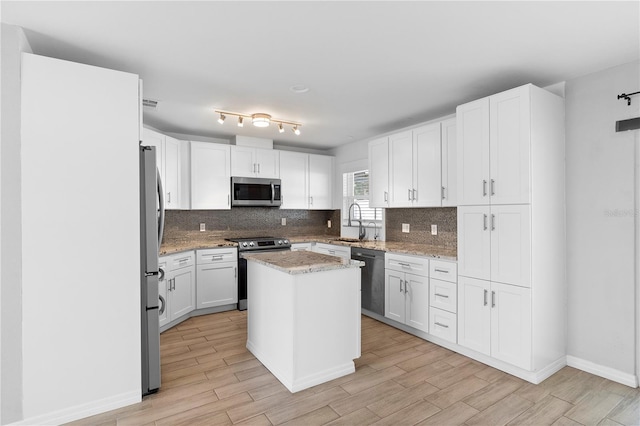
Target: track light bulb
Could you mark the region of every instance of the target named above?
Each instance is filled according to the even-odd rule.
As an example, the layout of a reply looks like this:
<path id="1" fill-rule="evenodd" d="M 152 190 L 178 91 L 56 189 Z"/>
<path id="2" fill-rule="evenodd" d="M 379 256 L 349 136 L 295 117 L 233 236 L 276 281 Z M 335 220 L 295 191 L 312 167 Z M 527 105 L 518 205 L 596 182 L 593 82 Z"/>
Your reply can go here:
<path id="1" fill-rule="evenodd" d="M 292 128 L 293 132 L 297 135 L 300 135 L 300 131 L 297 125 Z"/>
<path id="2" fill-rule="evenodd" d="M 238 127 L 243 127 L 243 118 L 244 117 L 240 116 L 238 118 L 238 124 L 237 122 Z"/>
<path id="3" fill-rule="evenodd" d="M 282 123 L 279 123 L 278 125 L 278 129 L 279 133 L 283 133 L 284 132 L 284 128 Z"/>
<path id="4" fill-rule="evenodd" d="M 222 124 L 224 123 L 226 116 L 224 114 L 220 114 L 220 116 L 218 120 L 219 123 Z"/>

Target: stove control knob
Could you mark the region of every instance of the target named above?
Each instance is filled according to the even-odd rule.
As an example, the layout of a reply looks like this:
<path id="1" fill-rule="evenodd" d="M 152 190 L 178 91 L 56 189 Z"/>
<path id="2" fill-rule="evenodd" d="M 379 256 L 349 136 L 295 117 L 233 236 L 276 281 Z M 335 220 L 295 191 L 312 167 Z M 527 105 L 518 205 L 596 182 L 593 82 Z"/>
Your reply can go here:
<path id="1" fill-rule="evenodd" d="M 249 241 L 249 246 L 252 247 L 254 246 L 254 242 L 252 240 L 250 243 Z"/>
<path id="2" fill-rule="evenodd" d="M 242 247 L 247 247 L 247 243 L 245 242 L 243 242 L 242 245 Z"/>
<path id="3" fill-rule="evenodd" d="M 284 244 L 289 244 L 289 242 L 286 238 L 284 241 Z"/>
<path id="4" fill-rule="evenodd" d="M 282 245 L 283 243 L 283 241 L 282 240 L 278 240 L 277 244 L 278 242 L 278 245 Z"/>

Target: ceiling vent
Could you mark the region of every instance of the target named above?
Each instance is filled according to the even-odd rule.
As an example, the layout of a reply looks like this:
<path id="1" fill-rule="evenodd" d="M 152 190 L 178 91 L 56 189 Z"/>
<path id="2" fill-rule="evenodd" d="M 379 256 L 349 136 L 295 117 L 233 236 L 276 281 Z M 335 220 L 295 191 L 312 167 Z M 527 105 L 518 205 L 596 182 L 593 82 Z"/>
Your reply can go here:
<path id="1" fill-rule="evenodd" d="M 149 99 L 144 99 L 143 98 L 142 103 L 144 107 L 148 107 L 153 109 L 157 109 L 158 101 Z"/>

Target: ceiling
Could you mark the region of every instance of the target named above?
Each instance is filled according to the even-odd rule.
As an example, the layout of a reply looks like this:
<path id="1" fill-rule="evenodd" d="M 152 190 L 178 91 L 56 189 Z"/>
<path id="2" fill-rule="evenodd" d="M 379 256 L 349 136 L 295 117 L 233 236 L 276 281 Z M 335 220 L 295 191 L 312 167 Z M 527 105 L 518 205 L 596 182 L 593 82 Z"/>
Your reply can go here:
<path id="1" fill-rule="evenodd" d="M 165 132 L 222 138 L 237 134 L 273 139 L 279 145 L 321 149 L 327 149 L 453 113 L 458 104 L 527 83 L 545 86 L 640 59 L 640 2 L 634 1 L 504 2 L 443 2 L 287 1 L 283 2 L 211 1 L 17 2 L 1 1 L 1 21 L 23 27 L 34 53 L 135 73 L 143 79 L 144 97 L 160 101 L 157 110 L 144 109 L 144 123 Z M 232 116 L 221 126 L 213 109 L 252 113 L 263 112 L 278 118 L 304 123 L 298 137 L 289 128 L 280 135 L 274 125 L 261 129 L 248 125 L 238 128 Z M 308 93 L 295 93 L 289 89 L 297 84 L 309 88 Z"/>

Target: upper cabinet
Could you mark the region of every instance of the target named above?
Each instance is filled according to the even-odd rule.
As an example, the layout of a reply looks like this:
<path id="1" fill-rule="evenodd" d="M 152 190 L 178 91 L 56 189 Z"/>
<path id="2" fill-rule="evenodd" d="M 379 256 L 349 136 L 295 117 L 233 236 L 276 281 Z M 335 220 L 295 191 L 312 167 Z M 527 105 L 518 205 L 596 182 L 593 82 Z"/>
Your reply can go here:
<path id="1" fill-rule="evenodd" d="M 530 86 L 522 86 L 505 92 L 462 105 L 457 108 L 458 172 L 458 205 L 525 204 L 530 203 L 530 160 L 531 138 L 531 95 Z"/>
<path id="2" fill-rule="evenodd" d="M 280 178 L 280 151 L 271 149 L 264 149 L 245 146 L 231 145 L 231 176 L 250 177 L 275 178 Z"/>
<path id="3" fill-rule="evenodd" d="M 369 203 L 370 207 L 375 207 L 384 208 L 389 206 L 389 137 L 384 137 L 369 142 L 368 147 L 369 179 L 369 194 L 370 198 Z"/>
<path id="4" fill-rule="evenodd" d="M 181 177 L 182 171 L 182 164 L 181 145 L 187 142 L 181 141 L 146 128 L 143 128 L 143 145 L 156 147 L 157 164 L 163 186 L 164 204 L 165 209 L 177 209 L 184 208 L 181 195 L 181 191 L 182 181 Z"/>
<path id="5" fill-rule="evenodd" d="M 280 151 L 280 178 L 282 182 L 282 209 L 305 209 L 326 210 L 334 208 L 332 200 L 334 157 L 286 151 Z"/>
<path id="6" fill-rule="evenodd" d="M 457 206 L 457 140 L 457 131 L 456 118 L 444 120 L 441 124 L 441 145 L 442 189 L 441 187 L 442 206 Z"/>
<path id="7" fill-rule="evenodd" d="M 222 144 L 191 141 L 191 209 L 230 209 L 230 181 L 231 173 L 230 146 Z"/>

